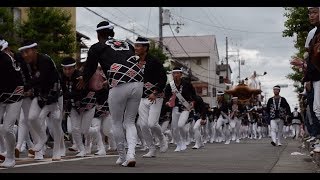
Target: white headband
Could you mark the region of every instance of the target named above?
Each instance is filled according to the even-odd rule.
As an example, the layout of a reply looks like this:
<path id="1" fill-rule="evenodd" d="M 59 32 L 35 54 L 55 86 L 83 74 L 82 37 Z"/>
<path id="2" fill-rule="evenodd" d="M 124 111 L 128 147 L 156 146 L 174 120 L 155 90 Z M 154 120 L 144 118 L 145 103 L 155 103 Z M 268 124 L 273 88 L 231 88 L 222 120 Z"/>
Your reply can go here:
<path id="1" fill-rule="evenodd" d="M 8 47 L 8 42 L 4 40 L 1 40 L 0 42 L 0 46 L 2 46 L 1 51 L 2 51 Z"/>
<path id="2" fill-rule="evenodd" d="M 134 44 L 149 44 L 151 42 L 149 41 L 135 41 Z"/>
<path id="3" fill-rule="evenodd" d="M 172 70 L 171 72 L 173 73 L 174 72 L 182 72 L 182 70 Z"/>
<path id="4" fill-rule="evenodd" d="M 218 91 L 217 95 L 224 95 L 224 93 L 223 92 L 219 93 Z"/>
<path id="5" fill-rule="evenodd" d="M 62 67 L 69 67 L 77 65 L 76 64 L 76 62 L 71 64 L 65 65 L 61 64 Z"/>
<path id="6" fill-rule="evenodd" d="M 38 45 L 36 44 L 38 43 L 33 43 L 33 44 L 21 47 L 17 50 L 21 51 L 29 48 L 32 48 Z"/>
<path id="7" fill-rule="evenodd" d="M 112 24 L 110 24 L 106 26 L 101 26 L 97 28 L 96 27 L 96 31 L 104 29 L 113 29 L 114 27 L 114 25 Z"/>
<path id="8" fill-rule="evenodd" d="M 2 46 L 6 41 L 4 39 L 0 41 L 0 46 Z"/>
<path id="9" fill-rule="evenodd" d="M 273 87 L 273 89 L 277 89 L 280 90 L 280 88 L 278 87 Z"/>
<path id="10" fill-rule="evenodd" d="M 237 97 L 233 97 L 232 100 L 237 99 L 239 98 Z"/>

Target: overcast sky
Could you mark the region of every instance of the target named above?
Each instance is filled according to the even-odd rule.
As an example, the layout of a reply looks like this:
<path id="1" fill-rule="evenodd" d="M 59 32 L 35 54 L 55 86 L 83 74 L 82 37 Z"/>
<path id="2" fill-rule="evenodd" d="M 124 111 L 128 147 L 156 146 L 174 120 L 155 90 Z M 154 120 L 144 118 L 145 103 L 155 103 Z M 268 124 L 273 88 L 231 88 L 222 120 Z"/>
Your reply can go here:
<path id="1" fill-rule="evenodd" d="M 220 60 L 224 59 L 226 55 L 226 45 L 225 37 L 229 38 L 229 51 L 235 51 L 239 49 L 241 59 L 245 59 L 245 65 L 241 67 L 241 77 L 248 77 L 255 70 L 261 74 L 266 71 L 267 75 L 259 78 L 263 85 L 262 90 L 267 93 L 267 98 L 273 96 L 272 87 L 277 84 L 288 84 L 289 88 L 283 88 L 280 94 L 286 98 L 292 109 L 299 102 L 293 89 L 292 82 L 284 77 L 292 71 L 289 64 L 289 61 L 296 51 L 294 47 L 294 38 L 285 38 L 281 36 L 284 29 L 284 23 L 286 19 L 283 15 L 285 11 L 284 8 L 276 7 L 196 7 L 185 7 L 181 8 L 167 7 L 163 9 L 169 9 L 171 13 L 171 23 L 176 24 L 177 22 L 181 24 L 179 32 L 174 31 L 176 36 L 211 35 L 216 36 Z M 147 37 L 158 37 L 159 31 L 159 7 L 89 7 L 94 11 L 114 22 L 129 29 L 133 29 L 138 33 Z M 77 8 L 77 30 L 82 33 L 90 37 L 92 41 L 85 41 L 89 46 L 97 41 L 95 30 L 96 25 L 103 20 L 103 19 L 82 7 Z M 118 27 L 115 27 L 116 37 L 120 39 L 131 38 L 135 38 L 137 36 Z M 237 58 L 232 56 L 229 61 L 233 71 L 232 80 L 236 81 L 238 74 L 238 63 L 234 62 Z M 169 26 L 163 26 L 163 36 L 173 36 Z M 228 54 L 236 54 L 236 52 L 231 52 Z M 175 30 L 175 25 L 170 26 Z"/>

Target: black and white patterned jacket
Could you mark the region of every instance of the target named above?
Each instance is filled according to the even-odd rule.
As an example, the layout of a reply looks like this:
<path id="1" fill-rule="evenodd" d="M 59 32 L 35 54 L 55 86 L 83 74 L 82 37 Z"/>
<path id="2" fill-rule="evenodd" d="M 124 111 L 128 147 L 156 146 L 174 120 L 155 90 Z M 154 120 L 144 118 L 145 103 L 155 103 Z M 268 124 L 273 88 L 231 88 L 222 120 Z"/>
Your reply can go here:
<path id="1" fill-rule="evenodd" d="M 61 83 L 59 73 L 56 68 L 56 66 L 53 60 L 47 55 L 38 53 L 36 63 L 32 65 L 31 64 L 27 64 L 28 70 L 31 75 L 31 77 L 28 83 L 31 89 L 33 89 L 35 98 L 36 97 L 38 97 L 38 103 L 41 108 L 46 105 L 49 105 L 53 103 L 58 102 L 58 98 L 60 97 L 61 93 Z"/>
<path id="2" fill-rule="evenodd" d="M 143 82 L 143 69 L 139 65 L 138 60 L 138 56 L 135 56 L 134 47 L 127 42 L 121 40 L 117 40 L 110 38 L 104 42 L 101 41 L 91 46 L 89 50 L 86 63 L 84 67 L 83 76 L 85 83 L 87 83 L 95 72 L 99 62 L 105 75 L 109 82 L 110 89 L 120 84 L 132 82 Z"/>
<path id="3" fill-rule="evenodd" d="M 269 115 L 269 119 L 272 120 L 280 118 L 280 119 L 285 120 L 286 120 L 286 116 L 291 114 L 290 106 L 289 105 L 284 97 L 280 97 L 279 102 L 279 103 L 276 103 L 274 99 L 274 97 L 270 98 L 269 99 L 267 105 L 267 111 Z M 279 105 L 280 104 L 280 107 Z"/>
<path id="4" fill-rule="evenodd" d="M 160 61 L 154 57 L 148 54 L 147 54 L 146 58 L 145 56 L 146 62 L 144 70 L 144 85 L 142 98 L 146 98 L 155 90 L 156 90 L 158 94 L 164 92 L 164 88 L 165 88 L 167 80 L 167 76 L 164 68 Z"/>
<path id="5" fill-rule="evenodd" d="M 4 52 L 0 51 L 0 102 L 3 103 L 12 103 L 20 101 L 23 97 L 23 82 L 21 74 L 21 69 L 14 58 L 10 55 Z"/>

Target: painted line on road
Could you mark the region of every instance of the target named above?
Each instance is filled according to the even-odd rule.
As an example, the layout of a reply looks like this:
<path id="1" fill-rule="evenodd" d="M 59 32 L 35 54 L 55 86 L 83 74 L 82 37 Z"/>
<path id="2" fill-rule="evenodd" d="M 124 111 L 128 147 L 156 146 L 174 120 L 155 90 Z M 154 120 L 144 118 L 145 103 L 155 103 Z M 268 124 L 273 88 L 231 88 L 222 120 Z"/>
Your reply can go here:
<path id="1" fill-rule="evenodd" d="M 52 159 L 50 158 L 46 158 L 42 160 L 38 161 L 40 162 L 26 164 L 22 164 L 14 166 L 13 168 L 25 167 L 30 166 L 41 165 L 55 163 L 59 163 L 71 161 L 76 161 L 89 159 L 105 157 L 116 157 L 119 155 L 104 155 L 98 156 L 96 155 L 92 156 L 94 155 L 85 157 L 77 158 L 77 157 L 70 159 L 62 159 L 59 161 L 52 161 Z M 9 168 L 0 168 L 0 170 L 4 170 Z"/>

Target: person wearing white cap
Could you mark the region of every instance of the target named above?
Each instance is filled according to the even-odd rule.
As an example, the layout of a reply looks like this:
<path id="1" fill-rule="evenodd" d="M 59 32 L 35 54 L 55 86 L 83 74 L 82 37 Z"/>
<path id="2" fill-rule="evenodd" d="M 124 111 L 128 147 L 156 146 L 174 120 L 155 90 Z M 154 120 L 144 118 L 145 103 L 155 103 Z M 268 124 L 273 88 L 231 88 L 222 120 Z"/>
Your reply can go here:
<path id="1" fill-rule="evenodd" d="M 9 43 L 4 40 L 3 39 L 0 43 L 4 43 L 1 49 L 6 53 L 10 55 L 14 59 L 18 69 L 20 67 L 20 71 L 23 82 L 24 90 L 24 94 L 19 118 L 18 123 L 18 136 L 15 150 L 15 154 L 16 158 L 18 158 L 20 153 L 25 145 L 28 144 L 28 148 L 33 148 L 33 144 L 30 138 L 29 133 L 29 129 L 30 131 L 28 120 L 27 120 L 32 97 L 32 93 L 30 93 L 30 88 L 29 84 L 30 76 L 27 66 L 27 65 L 22 58 L 20 53 L 13 53 L 9 47 Z"/>
<path id="2" fill-rule="evenodd" d="M 279 145 L 277 146 L 281 146 L 282 134 L 284 123 L 288 118 L 291 112 L 290 107 L 285 98 L 279 95 L 280 91 L 280 87 L 281 86 L 277 85 L 273 87 L 274 96 L 270 98 L 269 99 L 267 103 L 267 111 L 269 115 L 270 119 L 271 131 L 271 137 L 272 139 L 271 144 L 274 146 Z"/>
<path id="3" fill-rule="evenodd" d="M 77 79 L 80 75 L 79 71 L 75 69 L 76 61 L 71 57 L 67 57 L 62 60 L 61 66 L 63 67 L 62 82 L 62 87 L 65 101 L 71 105 L 70 117 L 71 123 L 72 135 L 74 139 L 74 142 L 79 151 L 79 153 L 75 155 L 78 157 L 84 157 L 91 149 L 86 149 L 82 140 L 82 133 L 86 139 L 89 139 L 89 130 L 95 111 L 95 105 L 96 101 L 95 92 L 91 90 L 89 86 L 81 90 L 77 89 L 76 85 L 78 81 Z M 86 144 L 91 142 L 86 140 Z"/>
<path id="4" fill-rule="evenodd" d="M 16 140 L 13 127 L 16 121 L 19 117 L 20 113 L 24 90 L 24 85 L 21 74 L 21 69 L 18 65 L 12 54 L 8 49 L 8 42 L 1 37 L 0 40 L 0 83 L 0 114 L 1 120 L 3 117 L 3 124 L 0 128 L 0 135 L 3 141 L 2 142 L 4 147 L 6 151 L 5 160 L 0 166 L 7 168 L 15 166 L 15 159 L 14 152 L 15 144 Z"/>
<path id="5" fill-rule="evenodd" d="M 48 114 L 49 114 L 49 120 L 52 121 L 55 139 L 54 144 L 52 160 L 60 160 L 61 158 L 60 146 L 62 133 L 61 118 L 60 119 L 61 114 L 59 105 L 58 100 L 61 94 L 61 90 L 60 79 L 59 74 L 53 61 L 48 55 L 38 53 L 37 48 L 38 44 L 33 41 L 26 40 L 19 49 L 21 53 L 23 59 L 28 65 L 29 72 L 31 75 L 30 86 L 33 91 L 34 98 L 32 100 L 28 116 L 28 120 L 30 121 L 31 127 L 35 133 L 32 136 L 32 137 L 36 145 L 31 149 L 38 154 L 35 158 L 38 159 L 43 159 L 43 153 L 45 146 L 44 146 L 47 139 L 46 130 L 43 124 Z"/>
<path id="6" fill-rule="evenodd" d="M 138 37 L 134 43 L 135 53 L 140 57 L 139 61 L 144 63 L 144 83 L 143 94 L 140 102 L 139 109 L 139 116 L 138 121 L 141 126 L 142 134 L 146 142 L 146 144 L 149 149 L 148 153 L 142 156 L 147 158 L 156 156 L 156 148 L 153 139 L 152 135 L 153 135 L 160 140 L 160 152 L 165 152 L 168 148 L 168 143 L 165 138 L 164 134 L 161 132 L 161 128 L 159 124 L 159 119 L 163 102 L 164 92 L 165 84 L 166 86 L 167 76 L 163 65 L 159 60 L 148 53 L 150 44 L 148 39 L 142 37 Z"/>
<path id="7" fill-rule="evenodd" d="M 91 46 L 88 52 L 87 60 L 83 71 L 83 75 L 79 79 L 78 88 L 83 88 L 89 81 L 92 76 L 95 72 L 99 62 L 101 65 L 102 69 L 108 80 L 110 89 L 108 102 L 110 111 L 112 118 L 112 129 L 114 133 L 114 137 L 117 144 L 117 150 L 119 154 L 119 157 L 115 164 L 130 167 L 134 167 L 136 163 L 135 156 L 135 150 L 137 139 L 137 132 L 135 124 L 135 120 L 140 102 L 143 92 L 143 64 L 139 62 L 139 56 L 135 56 L 134 47 L 126 41 L 114 39 L 114 26 L 107 21 L 103 21 L 98 24 L 96 29 L 99 42 L 98 42 Z M 128 144 L 128 150 L 126 153 L 125 144 L 126 140 Z"/>
<path id="8" fill-rule="evenodd" d="M 229 125 L 230 121 L 229 112 L 229 106 L 227 102 L 226 102 L 224 98 L 224 94 L 222 91 L 218 91 L 217 96 L 217 102 L 218 112 L 217 114 L 218 118 L 217 122 L 216 129 L 219 133 L 221 136 L 223 142 L 225 139 L 225 144 L 230 144 L 230 134 Z"/>
<path id="9" fill-rule="evenodd" d="M 182 69 L 178 67 L 174 67 L 172 71 L 173 81 L 166 85 L 165 92 L 165 99 L 166 105 L 172 108 L 172 120 L 171 124 L 174 141 L 176 142 L 177 146 L 175 152 L 183 151 L 187 149 L 186 142 L 186 137 L 185 126 L 189 116 L 190 111 L 193 109 L 193 104 L 196 97 L 195 89 L 190 82 L 182 78 Z"/>

